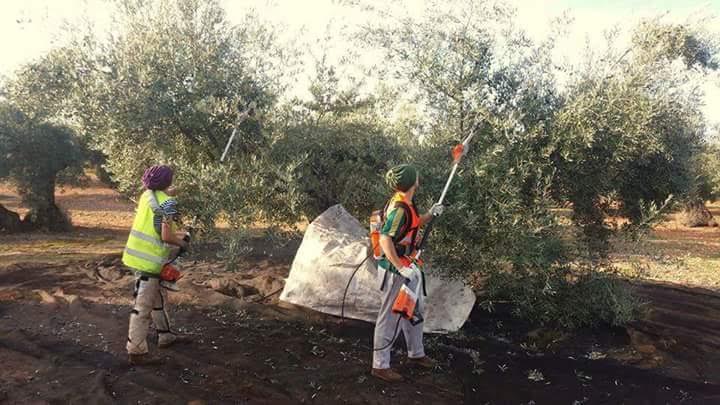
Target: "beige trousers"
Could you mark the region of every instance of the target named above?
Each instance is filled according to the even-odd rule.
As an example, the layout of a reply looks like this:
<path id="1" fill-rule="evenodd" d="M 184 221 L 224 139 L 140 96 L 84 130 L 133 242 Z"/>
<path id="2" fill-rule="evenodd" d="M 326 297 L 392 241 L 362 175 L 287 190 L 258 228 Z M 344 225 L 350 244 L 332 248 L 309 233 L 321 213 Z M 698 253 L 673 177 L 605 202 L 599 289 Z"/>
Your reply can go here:
<path id="1" fill-rule="evenodd" d="M 151 278 L 142 276 L 136 279 L 134 292 L 135 302 L 130 316 L 128 338 L 126 347 L 129 354 L 143 354 L 148 353 L 147 336 L 151 319 L 154 324 L 158 333 L 159 345 L 174 338 L 170 328 L 170 320 L 165 309 L 166 293 L 160 285 L 158 278 Z"/>

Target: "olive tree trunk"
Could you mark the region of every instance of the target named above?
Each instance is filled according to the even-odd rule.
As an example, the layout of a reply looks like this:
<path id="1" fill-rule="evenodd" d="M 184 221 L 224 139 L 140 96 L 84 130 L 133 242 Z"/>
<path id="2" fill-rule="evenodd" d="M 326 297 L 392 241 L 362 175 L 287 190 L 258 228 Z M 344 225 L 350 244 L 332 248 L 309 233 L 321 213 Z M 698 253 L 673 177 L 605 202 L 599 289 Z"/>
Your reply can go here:
<path id="1" fill-rule="evenodd" d="M 32 188 L 23 195 L 23 198 L 30 208 L 30 210 L 23 220 L 27 227 L 31 229 L 41 229 L 53 232 L 61 232 L 71 230 L 71 224 L 69 219 L 65 213 L 56 205 L 55 198 L 56 176 L 52 175 L 39 181 L 35 181 Z"/>
<path id="2" fill-rule="evenodd" d="M 22 231 L 24 227 L 19 215 L 15 212 L 8 210 L 4 206 L 0 205 L 0 233 L 13 233 Z"/>
<path id="3" fill-rule="evenodd" d="M 707 208 L 704 201 L 698 200 L 694 200 L 687 203 L 682 213 L 681 217 L 683 225 L 690 227 L 701 227 L 708 226 L 713 227 L 718 225 L 713 216 Z"/>

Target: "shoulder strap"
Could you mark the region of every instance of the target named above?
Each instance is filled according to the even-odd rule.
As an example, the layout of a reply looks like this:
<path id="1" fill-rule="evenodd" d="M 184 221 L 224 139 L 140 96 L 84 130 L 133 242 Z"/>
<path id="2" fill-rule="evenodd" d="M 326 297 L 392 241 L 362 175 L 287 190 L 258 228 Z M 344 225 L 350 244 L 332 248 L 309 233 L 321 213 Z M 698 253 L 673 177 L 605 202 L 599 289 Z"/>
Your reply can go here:
<path id="1" fill-rule="evenodd" d="M 387 216 L 386 215 L 387 211 L 391 202 L 391 200 L 388 200 L 381 212 L 380 219 L 383 224 Z"/>
<path id="2" fill-rule="evenodd" d="M 413 246 L 416 244 L 417 236 L 419 231 L 419 227 L 412 227 L 413 218 L 417 212 L 415 208 L 410 208 L 410 206 L 404 202 L 400 202 L 405 208 L 407 217 L 409 221 L 405 230 L 405 234 L 403 234 L 403 239 L 407 234 L 408 232 L 412 232 L 411 239 Z"/>
<path id="3" fill-rule="evenodd" d="M 412 212 L 409 206 L 403 201 L 395 201 L 395 207 L 403 209 L 404 215 L 404 223 L 396 236 L 395 241 L 400 241 L 405 238 L 410 229 L 412 225 Z"/>

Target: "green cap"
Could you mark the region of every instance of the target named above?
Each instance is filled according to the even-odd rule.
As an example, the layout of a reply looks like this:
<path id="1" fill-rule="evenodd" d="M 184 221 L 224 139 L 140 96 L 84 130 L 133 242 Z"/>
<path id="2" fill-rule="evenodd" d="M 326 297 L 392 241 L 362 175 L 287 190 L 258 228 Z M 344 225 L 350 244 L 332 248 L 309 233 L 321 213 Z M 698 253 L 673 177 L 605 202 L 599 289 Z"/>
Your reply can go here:
<path id="1" fill-rule="evenodd" d="M 395 190 L 405 192 L 414 186 L 418 177 L 417 170 L 412 164 L 402 164 L 392 168 L 385 174 L 385 179 L 388 186 Z"/>

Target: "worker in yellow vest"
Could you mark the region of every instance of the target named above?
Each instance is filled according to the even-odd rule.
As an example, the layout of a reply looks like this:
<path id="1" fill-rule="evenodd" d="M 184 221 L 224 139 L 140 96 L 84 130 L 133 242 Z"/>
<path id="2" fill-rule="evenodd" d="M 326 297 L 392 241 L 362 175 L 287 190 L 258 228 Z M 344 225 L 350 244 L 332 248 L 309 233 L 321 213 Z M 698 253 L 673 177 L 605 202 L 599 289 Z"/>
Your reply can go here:
<path id="1" fill-rule="evenodd" d="M 136 276 L 134 292 L 135 301 L 130 317 L 128 339 L 126 346 L 131 364 L 141 364 L 151 362 L 148 353 L 147 337 L 150 321 L 154 323 L 158 333 L 158 347 L 163 348 L 179 342 L 187 342 L 189 339 L 172 331 L 165 305 L 167 293 L 161 288 L 160 279 L 161 270 L 166 263 L 172 247 L 187 249 L 188 243 L 183 239 L 184 233 L 177 231 L 174 219 L 178 212 L 174 192 L 172 188 L 173 172 L 169 166 L 153 166 L 145 171 L 142 180 L 145 190 L 139 200 L 136 214 L 122 258 L 124 264 L 135 272 Z"/>

